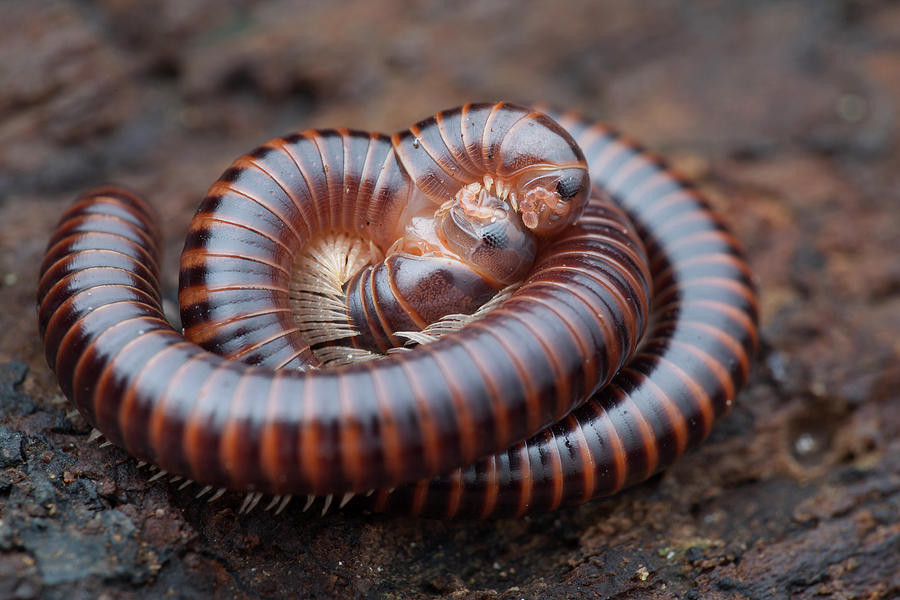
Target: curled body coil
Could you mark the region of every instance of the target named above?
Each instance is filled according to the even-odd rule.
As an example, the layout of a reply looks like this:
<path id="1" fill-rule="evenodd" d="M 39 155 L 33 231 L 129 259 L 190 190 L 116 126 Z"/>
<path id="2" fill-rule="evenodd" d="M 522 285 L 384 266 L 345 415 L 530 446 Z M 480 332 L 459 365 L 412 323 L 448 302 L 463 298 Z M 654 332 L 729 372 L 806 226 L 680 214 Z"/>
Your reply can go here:
<path id="1" fill-rule="evenodd" d="M 501 103 L 448 110 L 392 137 L 344 130 L 309 131 L 271 141 L 236 161 L 210 190 L 193 221 L 182 258 L 180 301 L 187 340 L 166 323 L 159 304 L 159 233 L 151 210 L 137 196 L 114 188 L 88 192 L 66 212 L 49 243 L 38 292 L 40 330 L 48 359 L 65 393 L 108 439 L 141 459 L 197 482 L 258 493 L 327 495 L 378 491 L 359 500 L 372 508 L 438 516 L 520 514 L 583 501 L 646 478 L 705 437 L 745 381 L 755 340 L 756 305 L 750 275 L 736 242 L 702 199 L 651 156 L 607 129 L 559 114 L 559 125 L 542 114 Z M 323 233 L 353 234 L 387 250 L 398 236 L 410 204 L 452 202 L 473 177 L 486 177 L 485 185 L 511 204 L 540 239 L 534 266 L 508 300 L 462 329 L 412 350 L 346 366 L 322 368 L 292 312 L 291 287 L 300 251 Z M 588 174 L 598 193 L 580 209 L 567 204 Z M 638 344 L 647 323 L 651 274 L 654 297 L 649 334 Z M 545 193 L 547 177 L 552 175 L 557 195 Z"/>

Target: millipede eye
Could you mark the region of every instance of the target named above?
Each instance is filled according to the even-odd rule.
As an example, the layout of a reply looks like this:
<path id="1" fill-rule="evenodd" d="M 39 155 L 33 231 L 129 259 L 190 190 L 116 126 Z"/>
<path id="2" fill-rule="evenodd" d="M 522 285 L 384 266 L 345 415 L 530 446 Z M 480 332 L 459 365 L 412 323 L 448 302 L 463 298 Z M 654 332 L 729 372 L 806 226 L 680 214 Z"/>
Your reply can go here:
<path id="1" fill-rule="evenodd" d="M 557 183 L 556 186 L 557 193 L 563 198 L 571 198 L 579 192 L 581 188 L 581 178 L 569 175 L 560 178 Z"/>
<path id="2" fill-rule="evenodd" d="M 503 248 L 510 244 L 509 234 L 507 231 L 505 226 L 501 225 L 493 227 L 486 227 L 481 236 L 482 242 L 489 248 Z"/>

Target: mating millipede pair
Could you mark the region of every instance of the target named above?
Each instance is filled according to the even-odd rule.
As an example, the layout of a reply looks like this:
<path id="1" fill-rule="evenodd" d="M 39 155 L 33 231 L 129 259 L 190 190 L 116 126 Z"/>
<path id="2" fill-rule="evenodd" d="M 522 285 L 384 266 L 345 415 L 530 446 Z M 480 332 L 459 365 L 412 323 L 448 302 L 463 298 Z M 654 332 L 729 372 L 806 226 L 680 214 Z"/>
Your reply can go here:
<path id="1" fill-rule="evenodd" d="M 756 303 L 750 273 L 735 240 L 700 196 L 647 153 L 603 126 L 501 103 L 469 105 L 440 113 L 392 137 L 344 130 L 309 131 L 271 141 L 235 162 L 213 186 L 194 218 L 182 257 L 180 303 L 186 340 L 162 316 L 158 282 L 159 232 L 149 207 L 135 195 L 111 187 L 87 193 L 65 213 L 47 248 L 38 294 L 40 328 L 47 356 L 65 394 L 107 439 L 164 470 L 205 484 L 285 497 L 290 494 L 358 496 L 369 508 L 445 517 L 503 515 L 549 510 L 616 491 L 657 472 L 707 435 L 746 379 L 756 339 Z M 431 341 L 426 312 L 470 311 L 533 260 L 523 279 L 474 317 L 456 317 L 465 326 Z M 405 351 L 375 354 L 406 339 L 427 342 Z M 305 267 L 332 265 L 328 276 L 310 277 Z M 397 267 L 398 258 L 417 268 Z M 339 333 L 318 334 L 333 325 Z"/>

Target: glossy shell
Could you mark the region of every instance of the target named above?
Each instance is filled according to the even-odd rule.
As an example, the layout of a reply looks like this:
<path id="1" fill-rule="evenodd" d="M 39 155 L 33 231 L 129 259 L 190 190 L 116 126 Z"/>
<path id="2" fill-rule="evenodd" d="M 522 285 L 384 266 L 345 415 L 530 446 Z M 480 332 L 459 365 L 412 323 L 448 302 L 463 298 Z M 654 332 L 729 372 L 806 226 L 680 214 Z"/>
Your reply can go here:
<path id="1" fill-rule="evenodd" d="M 577 222 L 541 245 L 534 269 L 510 299 L 468 327 L 412 351 L 346 367 L 306 371 L 273 369 L 316 364 L 291 315 L 287 290 L 296 254 L 310 238 L 325 232 L 349 232 L 388 246 L 418 181 L 404 161 L 409 133 L 386 136 L 341 130 L 307 132 L 273 140 L 237 161 L 211 189 L 191 226 L 182 261 L 180 301 L 187 334 L 203 346 L 252 364 L 223 359 L 186 340 L 164 321 L 159 305 L 157 260 L 159 235 L 150 209 L 137 196 L 113 189 L 97 190 L 79 199 L 65 214 L 48 247 L 39 288 L 40 327 L 48 358 L 64 392 L 105 436 L 141 459 L 203 484 L 279 494 L 339 494 L 381 488 L 361 501 L 372 508 L 438 516 L 516 514 L 584 501 L 648 477 L 705 437 L 745 381 L 756 336 L 756 304 L 749 272 L 736 242 L 700 197 L 649 154 L 605 128 L 560 115 L 558 125 L 543 115 L 501 103 L 450 110 L 409 130 L 425 132 L 429 123 L 459 123 L 460 140 L 475 139 L 465 119 L 444 119 L 442 115 L 489 114 L 482 122 L 509 123 L 498 146 L 482 129 L 485 156 L 503 166 L 503 152 L 552 163 L 561 147 L 583 155 L 600 196 L 589 202 Z M 523 118 L 543 123 L 558 138 L 544 158 L 535 159 L 535 145 L 517 148 L 509 134 Z M 458 155 L 460 173 L 481 174 L 486 165 L 469 152 Z M 654 287 L 651 328 L 632 357 L 645 326 L 651 272 Z M 633 220 L 648 257 L 624 213 Z"/>

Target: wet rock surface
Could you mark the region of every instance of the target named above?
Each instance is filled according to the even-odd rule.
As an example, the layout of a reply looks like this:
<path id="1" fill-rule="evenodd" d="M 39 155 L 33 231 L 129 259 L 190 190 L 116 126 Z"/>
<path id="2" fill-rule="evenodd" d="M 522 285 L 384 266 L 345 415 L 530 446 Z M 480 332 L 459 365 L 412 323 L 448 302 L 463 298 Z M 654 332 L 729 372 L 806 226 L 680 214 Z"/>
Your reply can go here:
<path id="1" fill-rule="evenodd" d="M 105 0 L 98 2 L 0 2 L 6 28 L 0 40 L 0 526 L 0 598 L 522 598 L 892 598 L 900 596 L 900 153 L 897 147 L 900 101 L 900 4 L 885 1 L 725 2 L 506 2 L 356 2 L 333 3 L 166 1 Z M 744 242 L 759 280 L 763 341 L 750 384 L 707 442 L 666 472 L 616 497 L 526 519 L 448 523 L 310 510 L 295 501 L 279 517 L 259 510 L 240 516 L 241 496 L 229 493 L 212 504 L 142 470 L 121 450 L 87 442 L 90 428 L 58 391 L 38 339 L 34 309 L 36 271 L 50 230 L 68 201 L 87 186 L 115 180 L 147 194 L 162 216 L 165 235 L 164 293 L 173 298 L 184 230 L 204 190 L 235 157 L 272 136 L 307 127 L 343 126 L 389 131 L 466 100 L 550 101 L 604 119 L 662 153 L 700 186 Z"/>

